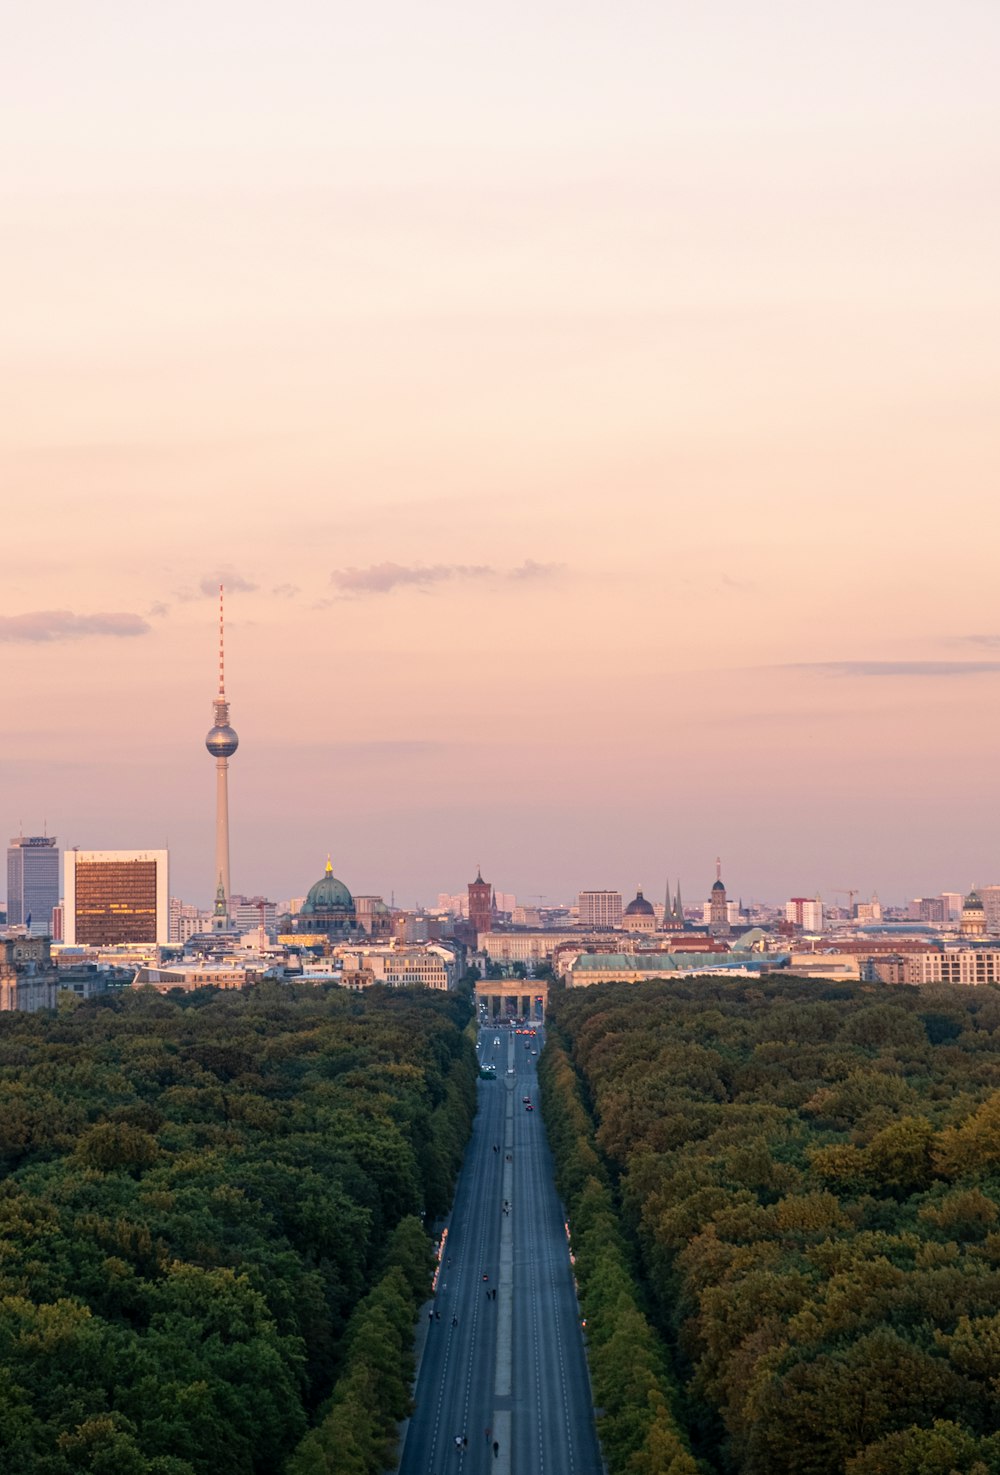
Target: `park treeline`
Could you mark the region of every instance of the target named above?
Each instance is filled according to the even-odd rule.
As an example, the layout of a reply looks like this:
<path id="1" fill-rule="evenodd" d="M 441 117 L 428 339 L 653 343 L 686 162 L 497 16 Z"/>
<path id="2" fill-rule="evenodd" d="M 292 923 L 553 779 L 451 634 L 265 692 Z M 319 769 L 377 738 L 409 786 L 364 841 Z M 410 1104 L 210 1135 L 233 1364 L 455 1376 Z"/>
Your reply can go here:
<path id="1" fill-rule="evenodd" d="M 609 1420 L 629 1418 L 615 1470 L 687 1472 L 679 1427 L 667 1428 L 674 1408 L 703 1466 L 738 1475 L 997 1475 L 1000 1470 L 1000 1068 L 1000 989 L 924 989 L 707 979 L 571 990 L 551 996 L 545 1103 L 572 1228 L 603 1439 Z M 658 1467 L 647 1457 L 654 1424 L 665 1451 Z M 629 1266 L 636 1266 L 642 1296 L 629 1284 Z M 616 1305 L 609 1307 L 604 1286 L 614 1281 Z"/>
<path id="2" fill-rule="evenodd" d="M 264 986 L 244 994 L 207 991 L 185 996 L 130 991 L 53 1014 L 0 1014 L 0 1469 L 30 1475 L 325 1475 L 325 1471 L 377 1472 L 389 1457 L 395 1421 L 407 1411 L 414 1312 L 429 1287 L 429 1242 L 421 1222 L 446 1210 L 474 1114 L 476 1071 L 465 999 L 425 992 Z"/>

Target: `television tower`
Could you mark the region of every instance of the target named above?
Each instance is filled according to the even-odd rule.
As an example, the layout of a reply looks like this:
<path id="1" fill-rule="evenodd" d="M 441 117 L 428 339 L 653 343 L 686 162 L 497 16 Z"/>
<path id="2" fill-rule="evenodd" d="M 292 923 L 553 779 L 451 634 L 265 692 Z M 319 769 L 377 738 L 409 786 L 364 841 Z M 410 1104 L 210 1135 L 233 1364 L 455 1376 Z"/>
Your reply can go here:
<path id="1" fill-rule="evenodd" d="M 206 747 L 216 760 L 216 822 L 215 883 L 217 903 L 224 900 L 227 918 L 231 893 L 228 800 L 228 761 L 238 748 L 238 735 L 229 724 L 229 705 L 226 699 L 224 684 L 224 589 L 220 583 L 219 592 L 219 690 L 214 702 L 214 726 L 206 736 Z"/>

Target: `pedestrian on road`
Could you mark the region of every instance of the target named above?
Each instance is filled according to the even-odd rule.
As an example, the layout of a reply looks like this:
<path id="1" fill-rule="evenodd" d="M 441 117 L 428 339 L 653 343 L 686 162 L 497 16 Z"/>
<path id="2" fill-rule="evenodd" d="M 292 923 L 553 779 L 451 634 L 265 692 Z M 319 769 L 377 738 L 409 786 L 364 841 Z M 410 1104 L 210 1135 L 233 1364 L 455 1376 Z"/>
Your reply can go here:
<path id="1" fill-rule="evenodd" d="M 458 1321 L 457 1315 L 453 1315 L 452 1322 L 452 1328 L 457 1327 Z"/>
<path id="2" fill-rule="evenodd" d="M 440 1318 L 440 1312 L 435 1309 L 434 1316 L 434 1320 L 439 1322 Z"/>
<path id="3" fill-rule="evenodd" d="M 495 1286 L 492 1293 L 494 1302 L 497 1298 L 497 1289 Z"/>
<path id="4" fill-rule="evenodd" d="M 493 1448 L 493 1452 L 494 1460 L 498 1458 L 499 1449 L 499 1445 L 498 1441 L 494 1440 L 492 1448 Z"/>
<path id="5" fill-rule="evenodd" d="M 487 1444 L 489 1444 L 491 1438 L 492 1432 L 491 1427 L 487 1426 L 484 1431 Z"/>
<path id="6" fill-rule="evenodd" d="M 464 1451 L 468 1446 L 468 1441 L 466 1436 L 462 1436 L 462 1445 Z"/>
<path id="7" fill-rule="evenodd" d="M 462 1449 L 462 1436 L 456 1435 L 454 1438 L 454 1442 L 456 1449 Z"/>

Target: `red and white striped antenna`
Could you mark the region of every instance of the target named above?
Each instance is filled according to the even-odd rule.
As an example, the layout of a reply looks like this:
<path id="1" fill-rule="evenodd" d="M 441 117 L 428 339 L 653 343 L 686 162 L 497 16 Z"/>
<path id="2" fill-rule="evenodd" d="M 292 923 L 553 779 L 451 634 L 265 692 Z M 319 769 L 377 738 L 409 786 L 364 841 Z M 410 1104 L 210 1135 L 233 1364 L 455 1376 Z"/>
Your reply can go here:
<path id="1" fill-rule="evenodd" d="M 224 587 L 220 582 L 219 591 L 219 698 L 224 700 Z"/>

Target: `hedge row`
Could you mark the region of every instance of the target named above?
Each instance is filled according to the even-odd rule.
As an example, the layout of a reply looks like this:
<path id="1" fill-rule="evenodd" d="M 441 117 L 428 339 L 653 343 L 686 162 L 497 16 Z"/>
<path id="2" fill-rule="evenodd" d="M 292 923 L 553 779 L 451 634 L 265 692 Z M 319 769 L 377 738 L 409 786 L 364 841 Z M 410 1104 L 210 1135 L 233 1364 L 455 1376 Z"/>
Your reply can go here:
<path id="1" fill-rule="evenodd" d="M 598 1431 L 611 1475 L 697 1475 L 701 1467 L 692 1455 L 675 1414 L 676 1391 L 663 1349 L 642 1308 L 641 1298 L 618 1222 L 613 1193 L 594 1142 L 594 1127 L 582 1098 L 577 1074 L 552 1030 L 539 1063 L 543 1112 L 556 1165 L 556 1182 L 568 1212 L 580 1302 L 587 1329 L 588 1359 L 598 1418 Z"/>
<path id="2" fill-rule="evenodd" d="M 376 1475 L 393 1465 L 398 1422 L 411 1412 L 410 1390 L 413 1378 L 413 1333 L 418 1310 L 428 1292 L 432 1262 L 429 1239 L 417 1217 L 407 1217 L 395 1228 L 388 1244 L 383 1273 L 352 1313 L 346 1333 L 344 1368 L 320 1422 L 303 1439 L 286 1466 L 287 1475 Z"/>

